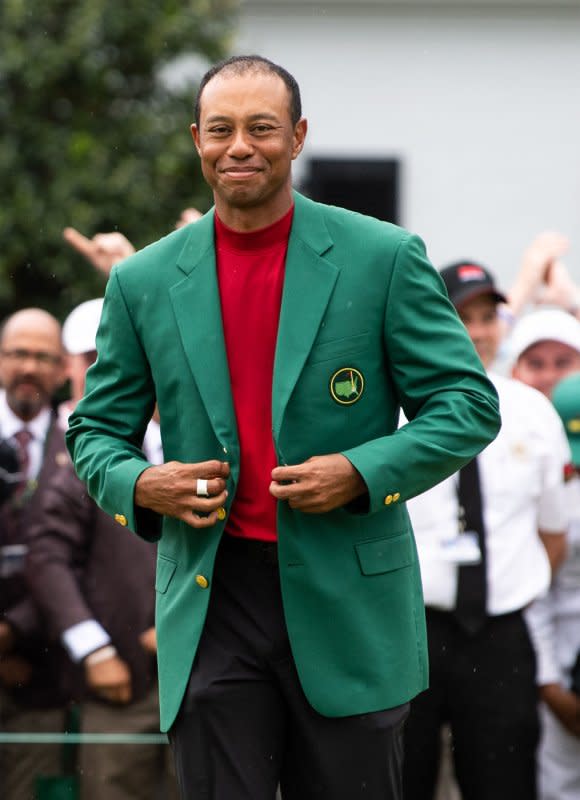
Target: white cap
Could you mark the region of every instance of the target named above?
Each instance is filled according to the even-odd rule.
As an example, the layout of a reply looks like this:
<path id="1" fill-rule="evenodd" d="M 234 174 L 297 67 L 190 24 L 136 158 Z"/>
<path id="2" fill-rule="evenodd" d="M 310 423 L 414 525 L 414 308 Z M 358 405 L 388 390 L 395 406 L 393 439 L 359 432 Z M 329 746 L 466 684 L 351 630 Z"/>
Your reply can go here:
<path id="1" fill-rule="evenodd" d="M 100 320 L 103 302 L 103 298 L 97 298 L 80 304 L 68 315 L 63 325 L 62 334 L 64 348 L 70 354 L 80 354 L 96 350 L 96 335 Z"/>
<path id="2" fill-rule="evenodd" d="M 528 348 L 542 341 L 556 341 L 568 346 L 580 353 L 580 323 L 574 316 L 560 309 L 550 308 L 532 312 L 522 317 L 514 326 L 507 343 L 507 350 L 511 361 L 515 363 Z"/>

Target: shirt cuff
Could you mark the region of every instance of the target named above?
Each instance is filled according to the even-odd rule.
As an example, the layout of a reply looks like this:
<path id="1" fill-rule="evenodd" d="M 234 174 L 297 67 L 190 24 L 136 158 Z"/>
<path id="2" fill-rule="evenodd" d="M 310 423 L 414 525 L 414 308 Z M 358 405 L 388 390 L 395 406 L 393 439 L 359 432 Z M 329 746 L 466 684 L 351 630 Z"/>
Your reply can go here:
<path id="1" fill-rule="evenodd" d="M 102 626 L 96 620 L 92 619 L 74 625 L 63 632 L 62 637 L 62 642 L 70 657 L 74 662 L 79 663 L 88 655 L 96 650 L 109 644 L 111 640 L 109 636 Z"/>

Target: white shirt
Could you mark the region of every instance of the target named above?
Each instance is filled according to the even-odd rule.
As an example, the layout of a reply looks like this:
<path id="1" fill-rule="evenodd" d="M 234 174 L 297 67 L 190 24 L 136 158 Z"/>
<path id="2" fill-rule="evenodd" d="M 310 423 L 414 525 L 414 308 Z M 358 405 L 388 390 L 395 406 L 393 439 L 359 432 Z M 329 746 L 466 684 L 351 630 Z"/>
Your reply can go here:
<path id="1" fill-rule="evenodd" d="M 5 439 L 9 440 L 17 447 L 17 443 L 13 436 L 24 428 L 31 432 L 32 438 L 28 446 L 29 464 L 27 479 L 33 479 L 37 477 L 42 465 L 45 442 L 51 422 L 51 410 L 44 407 L 33 420 L 24 423 L 10 408 L 7 402 L 5 390 L 0 390 L 0 435 Z"/>
<path id="2" fill-rule="evenodd" d="M 563 475 L 564 465 L 570 461 L 570 451 L 561 421 L 551 404 L 542 394 L 518 381 L 490 373 L 499 396 L 502 427 L 497 437 L 478 457 L 486 540 L 488 596 L 487 611 L 492 616 L 521 609 L 547 590 L 550 582 L 550 564 L 537 531 L 560 533 L 566 531 L 567 519 Z M 426 605 L 445 610 L 454 609 L 457 586 L 458 565 L 445 558 L 445 543 L 458 533 L 457 473 L 407 503 L 417 542 Z"/>
<path id="3" fill-rule="evenodd" d="M 527 610 L 526 616 L 537 655 L 537 681 L 539 685 L 558 683 L 568 686 L 570 681 L 570 671 L 580 650 L 580 477 L 575 477 L 566 486 L 567 502 L 571 512 L 571 517 L 567 540 L 567 553 L 566 560 L 556 573 L 553 583 L 547 595 L 540 598 Z"/>
<path id="4" fill-rule="evenodd" d="M 156 420 L 151 419 L 146 430 L 143 445 L 143 451 L 149 462 L 154 465 L 159 465 L 164 463 L 164 459 L 162 447 L 160 425 Z"/>

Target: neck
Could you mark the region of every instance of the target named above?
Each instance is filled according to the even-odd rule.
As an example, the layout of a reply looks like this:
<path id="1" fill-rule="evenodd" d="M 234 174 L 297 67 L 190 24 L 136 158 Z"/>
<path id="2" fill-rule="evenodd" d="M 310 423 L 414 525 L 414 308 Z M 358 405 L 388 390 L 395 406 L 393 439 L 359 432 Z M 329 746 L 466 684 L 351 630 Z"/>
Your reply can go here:
<path id="1" fill-rule="evenodd" d="M 259 205 L 239 208 L 234 208 L 221 202 L 219 197 L 214 197 L 216 212 L 219 218 L 227 227 L 239 232 L 249 232 L 267 227 L 282 218 L 290 209 L 293 203 L 292 187 L 287 186 L 284 191 L 274 200 L 263 206 Z"/>

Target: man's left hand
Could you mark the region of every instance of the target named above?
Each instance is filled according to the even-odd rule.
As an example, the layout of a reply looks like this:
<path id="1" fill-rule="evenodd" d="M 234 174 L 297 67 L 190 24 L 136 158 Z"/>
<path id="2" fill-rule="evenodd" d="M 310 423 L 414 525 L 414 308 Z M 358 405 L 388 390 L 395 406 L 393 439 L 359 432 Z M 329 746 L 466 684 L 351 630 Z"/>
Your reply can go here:
<path id="1" fill-rule="evenodd" d="M 366 485 L 360 474 L 343 454 L 332 454 L 312 457 L 303 463 L 293 466 L 278 466 L 272 472 L 272 481 L 269 492 L 277 499 L 287 501 L 291 508 L 307 513 L 325 513 L 346 505 L 367 491 Z"/>

